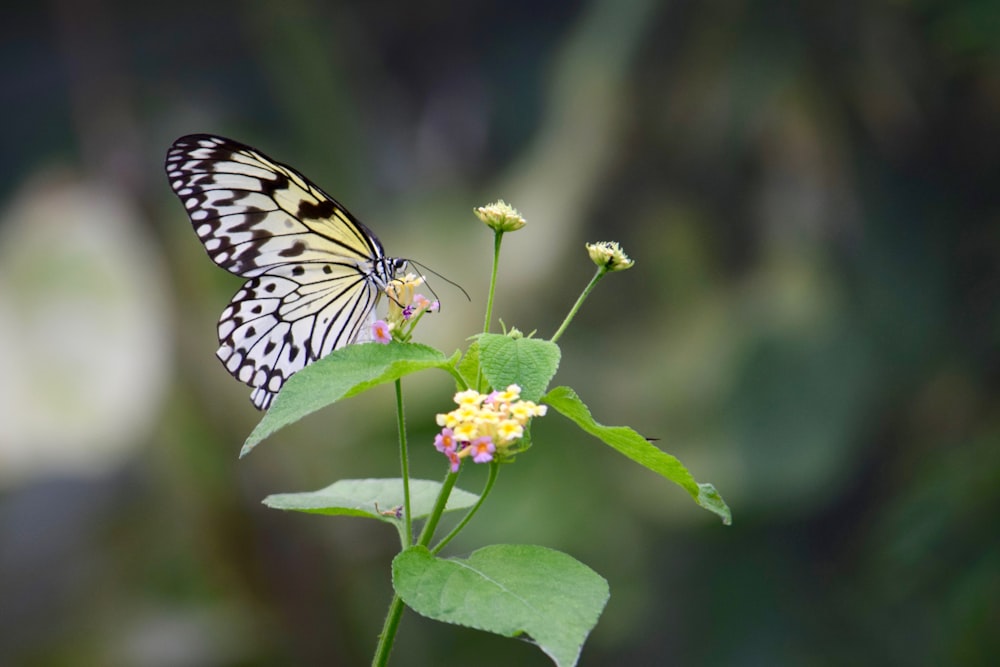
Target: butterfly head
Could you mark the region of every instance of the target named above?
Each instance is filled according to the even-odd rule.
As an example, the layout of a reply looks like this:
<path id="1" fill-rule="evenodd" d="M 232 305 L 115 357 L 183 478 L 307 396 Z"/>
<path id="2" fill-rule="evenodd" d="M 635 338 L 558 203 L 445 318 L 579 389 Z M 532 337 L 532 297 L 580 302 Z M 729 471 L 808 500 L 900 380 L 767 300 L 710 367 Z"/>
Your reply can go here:
<path id="1" fill-rule="evenodd" d="M 373 264 L 369 264 L 366 272 L 372 281 L 383 291 L 394 281 L 401 279 L 405 279 L 405 273 L 409 265 L 409 260 L 382 256 L 376 260 Z"/>

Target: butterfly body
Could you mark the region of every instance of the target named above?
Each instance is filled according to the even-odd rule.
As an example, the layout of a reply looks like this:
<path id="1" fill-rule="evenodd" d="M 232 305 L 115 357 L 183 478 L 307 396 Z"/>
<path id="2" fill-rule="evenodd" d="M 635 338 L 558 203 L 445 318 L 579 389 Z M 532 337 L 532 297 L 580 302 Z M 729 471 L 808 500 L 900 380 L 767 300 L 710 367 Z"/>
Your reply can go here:
<path id="1" fill-rule="evenodd" d="M 295 170 L 242 143 L 211 135 L 189 135 L 176 140 L 167 154 L 165 167 L 172 188 L 184 205 L 196 232 L 212 260 L 224 269 L 248 279 L 222 314 L 218 327 L 220 346 L 216 354 L 234 377 L 254 388 L 251 401 L 260 409 L 266 409 L 285 381 L 295 372 L 340 347 L 367 339 L 376 304 L 387 283 L 406 267 L 406 261 L 386 256 L 380 240 L 345 208 Z"/>

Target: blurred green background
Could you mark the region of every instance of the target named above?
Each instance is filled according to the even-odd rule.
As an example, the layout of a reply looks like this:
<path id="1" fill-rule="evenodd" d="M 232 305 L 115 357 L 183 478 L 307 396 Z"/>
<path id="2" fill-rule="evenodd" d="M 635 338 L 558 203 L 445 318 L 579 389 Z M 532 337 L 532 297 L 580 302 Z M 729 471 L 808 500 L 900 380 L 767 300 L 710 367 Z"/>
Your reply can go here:
<path id="1" fill-rule="evenodd" d="M 495 496 L 449 553 L 462 555 L 490 543 L 535 543 L 567 551 L 608 578 L 613 597 L 583 652 L 582 665 L 986 665 L 1000 657 L 1000 347 L 1000 5 L 978 0 L 814 3 L 597 0 L 586 2 L 127 2 L 56 0 L 5 4 L 0 25 L 3 72 L 0 193 L 0 665 L 366 665 L 390 595 L 387 570 L 396 546 L 393 530 L 355 520 L 283 514 L 260 506 L 268 493 L 317 489 L 341 478 L 393 476 L 397 470 L 391 388 L 384 387 L 317 415 L 269 439 L 243 462 L 235 454 L 260 415 L 214 357 L 216 319 L 241 282 L 210 263 L 162 172 L 165 150 L 182 133 L 213 132 L 249 143 L 303 171 L 375 229 L 392 255 L 417 259 L 465 286 L 474 300 L 435 280 L 444 311 L 421 325 L 423 341 L 450 352 L 481 326 L 492 238 L 470 209 L 502 196 L 520 209 L 530 225 L 507 238 L 495 313 L 508 324 L 549 337 L 592 273 L 584 242 L 617 239 L 637 265 L 602 282 L 566 336 L 557 383 L 574 386 L 603 423 L 631 425 L 718 487 L 735 514 L 729 529 L 679 491 L 551 415 L 535 425 L 535 447 L 502 473 Z M 433 623 L 405 614 L 393 665 L 546 665 L 544 654 L 527 644 Z M 444 462 L 431 446 L 434 413 L 449 409 L 452 386 L 444 374 L 429 373 L 406 382 L 416 474 L 438 480 Z M 458 485 L 477 492 L 484 471 L 469 469 Z"/>

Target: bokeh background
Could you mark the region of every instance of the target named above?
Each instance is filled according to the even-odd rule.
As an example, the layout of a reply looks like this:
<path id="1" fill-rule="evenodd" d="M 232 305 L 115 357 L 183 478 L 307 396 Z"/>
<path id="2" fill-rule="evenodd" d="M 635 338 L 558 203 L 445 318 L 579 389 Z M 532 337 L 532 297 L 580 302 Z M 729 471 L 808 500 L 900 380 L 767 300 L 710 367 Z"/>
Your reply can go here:
<path id="1" fill-rule="evenodd" d="M 470 290 L 473 301 L 436 279 L 444 311 L 421 327 L 424 341 L 451 352 L 481 325 L 492 238 L 470 210 L 502 196 L 522 210 L 530 226 L 506 239 L 496 312 L 508 325 L 550 336 L 594 269 L 582 248 L 586 241 L 618 240 L 637 265 L 602 282 L 565 338 L 558 383 L 574 386 L 602 423 L 632 425 L 718 487 L 735 513 L 728 529 L 675 488 L 550 415 L 535 427 L 536 447 L 504 471 L 492 500 L 450 552 L 463 555 L 488 543 L 536 543 L 567 551 L 609 578 L 613 597 L 584 650 L 581 665 L 991 665 L 1000 655 L 1000 347 L 1000 5 L 982 0 L 808 3 L 623 0 L 479 3 L 51 0 L 5 4 L 0 16 L 0 547 L 0 665 L 366 665 L 390 594 L 387 569 L 396 547 L 393 530 L 355 520 L 282 514 L 259 504 L 268 493 L 316 489 L 342 478 L 396 475 L 392 392 L 387 386 L 323 412 L 269 439 L 243 462 L 235 454 L 260 415 L 214 357 L 216 319 L 241 282 L 208 261 L 162 171 L 164 151 L 182 133 L 212 132 L 243 140 L 302 170 L 376 230 L 391 254 L 418 259 Z M 396 665 L 546 665 L 548 659 L 529 644 L 433 623 L 406 613 L 394 656 Z M 433 372 L 406 382 L 416 474 L 438 480 L 444 463 L 430 445 L 434 413 L 448 408 L 452 386 Z M 468 470 L 458 484 L 476 492 L 483 472 Z"/>

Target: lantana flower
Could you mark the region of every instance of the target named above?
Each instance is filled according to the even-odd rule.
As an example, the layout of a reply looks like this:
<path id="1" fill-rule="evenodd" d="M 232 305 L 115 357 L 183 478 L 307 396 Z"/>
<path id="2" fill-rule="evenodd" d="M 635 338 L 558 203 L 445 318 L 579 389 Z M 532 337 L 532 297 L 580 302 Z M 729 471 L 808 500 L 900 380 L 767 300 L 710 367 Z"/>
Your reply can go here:
<path id="1" fill-rule="evenodd" d="M 403 311 L 404 318 L 408 320 L 412 317 L 422 312 L 435 312 L 439 310 L 440 304 L 438 300 L 431 300 L 421 293 L 416 293 L 413 297 L 412 303 L 405 307 Z"/>
<path id="2" fill-rule="evenodd" d="M 432 301 L 422 294 L 416 292 L 416 288 L 423 284 L 425 280 L 423 276 L 419 276 L 408 272 L 405 276 L 389 281 L 384 290 L 389 299 L 388 313 L 387 320 L 390 330 L 396 338 L 404 341 L 409 340 L 412 330 L 416 325 L 423 313 L 438 311 L 440 305 L 437 300 Z"/>
<path id="3" fill-rule="evenodd" d="M 546 415 L 547 407 L 527 400 L 520 400 L 521 387 L 513 383 L 503 390 L 483 394 L 471 389 L 456 393 L 453 399 L 457 406 L 453 411 L 436 415 L 436 423 L 443 428 L 435 437 L 434 446 L 449 458 L 452 472 L 457 472 L 462 459 L 470 457 L 476 463 L 486 463 L 503 457 L 513 452 L 517 444 L 524 436 L 525 427 L 533 417 Z"/>
<path id="4" fill-rule="evenodd" d="M 384 320 L 377 320 L 372 325 L 372 340 L 379 343 L 386 344 L 390 343 L 392 340 L 392 326 Z"/>

